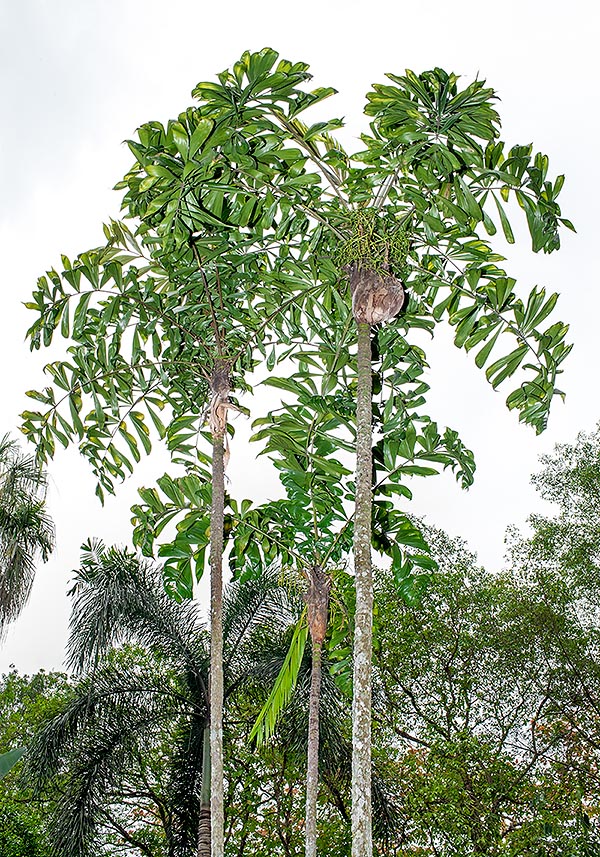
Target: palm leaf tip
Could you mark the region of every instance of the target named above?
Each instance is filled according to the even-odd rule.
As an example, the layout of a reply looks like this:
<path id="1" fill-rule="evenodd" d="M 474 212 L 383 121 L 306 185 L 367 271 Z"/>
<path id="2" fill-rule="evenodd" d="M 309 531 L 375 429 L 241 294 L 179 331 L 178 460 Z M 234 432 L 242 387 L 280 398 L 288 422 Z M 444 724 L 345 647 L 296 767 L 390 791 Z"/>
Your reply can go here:
<path id="1" fill-rule="evenodd" d="M 300 619 L 295 628 L 289 648 L 282 666 L 272 689 L 250 733 L 250 741 L 256 740 L 259 745 L 265 742 L 274 734 L 276 725 L 281 713 L 289 701 L 296 685 L 308 635 L 308 627 L 306 619 L 306 610 L 304 610 Z"/>

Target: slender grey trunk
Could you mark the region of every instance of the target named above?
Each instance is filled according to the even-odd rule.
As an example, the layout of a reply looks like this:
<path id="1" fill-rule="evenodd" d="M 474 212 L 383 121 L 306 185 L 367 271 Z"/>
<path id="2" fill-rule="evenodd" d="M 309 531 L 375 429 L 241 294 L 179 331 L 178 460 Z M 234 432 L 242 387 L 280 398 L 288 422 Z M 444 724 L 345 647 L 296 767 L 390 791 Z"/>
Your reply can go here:
<path id="1" fill-rule="evenodd" d="M 403 283 L 389 271 L 377 271 L 364 264 L 355 264 L 348 267 L 353 314 L 358 332 L 357 378 L 356 484 L 353 551 L 354 557 L 356 600 L 353 666 L 353 705 L 352 710 L 353 732 L 352 781 L 352 857 L 372 857 L 371 772 L 371 704 L 373 583 L 371 559 L 372 479 L 372 391 L 370 326 L 389 321 L 398 315 L 407 300 Z"/>
<path id="2" fill-rule="evenodd" d="M 214 365 L 211 382 L 213 395 L 210 418 L 210 425 L 213 443 L 212 466 L 212 495 L 210 537 L 210 576 L 211 598 L 210 623 L 210 714 L 211 782 L 211 857 L 224 857 L 223 721 L 223 699 L 224 691 L 223 668 L 222 575 L 223 562 L 224 498 L 224 481 L 228 396 L 230 388 L 229 373 L 229 362 L 220 358 Z"/>
<path id="3" fill-rule="evenodd" d="M 353 691 L 352 724 L 353 744 L 352 769 L 352 857 L 372 857 L 371 788 L 371 684 L 373 587 L 371 557 L 372 472 L 372 392 L 370 324 L 358 321 L 356 479 L 353 552 L 354 556 L 356 599 L 353 661 Z"/>
<path id="4" fill-rule="evenodd" d="M 319 717 L 321 678 L 321 663 L 322 645 L 327 631 L 329 595 L 331 581 L 320 566 L 315 565 L 311 571 L 307 596 L 308 620 L 312 645 L 312 658 L 308 734 L 307 773 L 305 831 L 305 857 L 317 857 L 317 814 L 319 779 Z"/>
<path id="5" fill-rule="evenodd" d="M 322 643 L 312 640 L 312 662 L 309 715 L 306 801 L 306 834 L 305 853 L 306 857 L 317 857 L 317 803 L 319 783 L 319 712 L 321 677 L 321 659 Z"/>
<path id="6" fill-rule="evenodd" d="M 208 724 L 204 727 L 203 740 L 202 779 L 200 801 L 200 812 L 198 834 L 198 857 L 211 857 L 211 758 L 210 735 L 210 725 Z"/>

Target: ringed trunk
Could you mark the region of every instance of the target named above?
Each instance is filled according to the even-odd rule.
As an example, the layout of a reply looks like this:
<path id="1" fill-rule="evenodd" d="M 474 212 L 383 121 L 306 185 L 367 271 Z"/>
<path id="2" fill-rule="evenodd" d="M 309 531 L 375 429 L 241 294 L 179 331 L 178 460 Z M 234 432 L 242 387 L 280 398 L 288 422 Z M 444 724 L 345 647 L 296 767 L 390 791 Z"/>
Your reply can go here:
<path id="1" fill-rule="evenodd" d="M 311 682 L 309 708 L 306 801 L 305 828 L 305 857 L 317 857 L 317 814 L 319 779 L 319 717 L 321 678 L 321 664 L 322 646 L 327 630 L 329 595 L 331 580 L 323 571 L 320 566 L 314 566 L 309 576 L 309 588 L 306 597 L 308 612 L 308 620 L 311 637 L 312 649 Z"/>
<path id="2" fill-rule="evenodd" d="M 210 426 L 213 444 L 212 459 L 212 494 L 210 536 L 210 578 L 211 598 L 210 621 L 210 736 L 211 786 L 211 857 L 224 857 L 223 723 L 223 656 L 222 583 L 224 512 L 224 477 L 227 449 L 226 431 L 230 384 L 228 360 L 218 359 L 215 364 L 211 377 L 212 398 L 210 414 Z"/>
<path id="3" fill-rule="evenodd" d="M 198 833 L 198 857 L 211 857 L 211 758 L 210 735 L 210 725 L 208 724 L 204 727 L 203 740 L 202 779 L 200 801 L 200 811 Z"/>

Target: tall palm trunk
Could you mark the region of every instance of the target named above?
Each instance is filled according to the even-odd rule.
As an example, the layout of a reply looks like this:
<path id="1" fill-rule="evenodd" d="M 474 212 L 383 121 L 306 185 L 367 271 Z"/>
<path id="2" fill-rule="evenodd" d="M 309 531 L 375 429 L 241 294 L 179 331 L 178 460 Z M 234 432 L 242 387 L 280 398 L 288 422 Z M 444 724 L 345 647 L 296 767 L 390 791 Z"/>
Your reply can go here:
<path id="1" fill-rule="evenodd" d="M 210 726 L 208 722 L 204 729 L 203 739 L 202 782 L 200 800 L 200 812 L 198 832 L 198 857 L 211 857 L 211 755 Z"/>
<path id="2" fill-rule="evenodd" d="M 308 610 L 308 622 L 311 636 L 312 652 L 311 680 L 309 710 L 306 803 L 305 830 L 305 857 L 317 857 L 317 806 L 319 779 L 319 717 L 321 678 L 321 662 L 322 646 L 326 633 L 327 627 L 329 596 L 331 581 L 320 566 L 315 565 L 311 571 L 309 579 L 309 589 L 306 597 Z"/>
<path id="3" fill-rule="evenodd" d="M 222 613 L 223 591 L 222 587 L 224 510 L 224 477 L 226 450 L 227 411 L 230 387 L 230 366 L 227 360 L 219 358 L 215 363 L 211 379 L 212 397 L 210 424 L 213 445 L 212 456 L 212 494 L 210 540 L 210 574 L 211 600 L 210 623 L 210 704 L 211 812 L 211 857 L 224 857 L 223 743 L 223 626 Z"/>
<path id="4" fill-rule="evenodd" d="M 372 390 L 370 324 L 358 321 L 356 479 L 356 486 L 353 545 L 356 595 L 353 664 L 353 695 L 352 718 L 353 745 L 352 766 L 352 857 L 372 857 L 371 790 L 371 686 L 373 589 L 371 555 L 372 473 Z"/>
<path id="5" fill-rule="evenodd" d="M 358 342 L 357 357 L 356 468 L 356 481 L 353 546 L 356 599 L 353 659 L 353 701 L 352 712 L 353 734 L 352 778 L 352 857 L 372 857 L 371 770 L 372 626 L 373 600 L 373 583 L 371 553 L 371 528 L 373 497 L 372 484 L 372 393 L 371 326 L 390 321 L 399 314 L 407 299 L 402 282 L 395 277 L 389 269 L 376 271 L 367 264 L 353 264 L 348 269 L 353 313 L 357 328 Z"/>

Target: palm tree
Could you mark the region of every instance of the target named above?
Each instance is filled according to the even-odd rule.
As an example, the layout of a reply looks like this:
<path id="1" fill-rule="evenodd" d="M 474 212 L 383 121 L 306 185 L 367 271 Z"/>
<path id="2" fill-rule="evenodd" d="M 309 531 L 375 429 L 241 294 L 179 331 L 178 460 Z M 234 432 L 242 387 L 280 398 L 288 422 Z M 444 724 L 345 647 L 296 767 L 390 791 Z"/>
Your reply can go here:
<path id="1" fill-rule="evenodd" d="M 511 197 L 525 213 L 534 252 L 559 249 L 559 226 L 572 227 L 556 202 L 565 178 L 548 179 L 548 158 L 528 145 L 509 148 L 500 139 L 494 92 L 479 79 L 460 89 L 457 75 L 439 69 L 390 77 L 367 94 L 370 133 L 361 135 L 361 151 L 349 155 L 329 133 L 343 126 L 338 118 L 306 126 L 298 115 L 335 92 L 332 88 L 302 89 L 311 76 L 305 63 L 292 63 L 267 48 L 244 56 L 216 82 L 199 83 L 192 92 L 200 104 L 164 127 L 150 122 L 130 145 L 139 163 L 118 186 L 125 188 L 127 213 L 145 220 L 137 232 L 146 248 L 159 244 L 149 268 L 114 266 L 113 245 L 103 252 L 107 271 L 98 277 L 97 253 L 84 254 L 62 274 L 70 289 L 65 289 L 54 272 L 39 281 L 32 305 L 40 314 L 30 331 L 33 348 L 50 341 L 58 325 L 70 327 L 62 312 L 72 296 L 78 302 L 73 328 L 80 369 L 64 363 L 59 370 L 70 378 L 69 396 L 59 396 L 65 410 L 78 412 L 56 422 L 56 399 L 32 394 L 49 406 L 45 414 L 27 414 L 23 428 L 37 441 L 41 454 L 52 454 L 53 434 L 89 437 L 83 448 L 97 467 L 101 482 L 120 476 L 139 453 L 136 434 L 145 448 L 151 447 L 137 402 L 150 401 L 149 415 L 177 454 L 188 446 L 200 411 L 195 393 L 200 337 L 192 323 L 189 350 L 181 338 L 186 303 L 197 307 L 202 277 L 195 264 L 193 290 L 183 261 L 202 242 L 203 264 L 222 259 L 221 242 L 203 238 L 208 228 L 226 237 L 228 258 L 257 254 L 258 278 L 240 277 L 240 295 L 258 292 L 250 310 L 263 337 L 258 350 L 265 357 L 267 344 L 289 346 L 308 382 L 322 349 L 308 344 L 333 325 L 352 326 L 352 348 L 338 348 L 327 374 L 328 390 L 336 391 L 341 368 L 355 366 L 356 469 L 355 514 L 356 633 L 354 639 L 354 857 L 371 857 L 370 802 L 370 714 L 373 587 L 370 550 L 375 540 L 372 463 L 389 474 L 392 492 L 409 498 L 405 476 L 432 473 L 429 467 L 398 464 L 398 459 L 438 445 L 430 421 L 424 426 L 396 392 L 402 379 L 395 366 L 410 355 L 408 371 L 422 372 L 427 358 L 412 334 L 431 331 L 445 318 L 453 329 L 455 346 L 471 352 L 495 389 L 523 369 L 506 403 L 525 422 L 542 432 L 569 347 L 565 340 L 567 326 L 559 322 L 546 326 L 558 298 L 536 287 L 522 297 L 488 239 L 500 225 L 509 244 L 515 240 L 504 206 Z M 381 374 L 384 431 L 378 441 L 373 435 L 370 354 L 371 328 L 379 324 L 378 339 L 387 341 Z M 112 352 L 131 316 L 130 297 L 141 309 L 134 337 L 133 362 L 116 381 Z M 79 292 L 81 273 L 98 287 L 100 312 L 87 313 L 90 296 Z M 239 324 L 234 293 L 221 305 L 231 333 Z M 82 388 L 95 401 L 86 429 L 79 416 Z M 98 331 L 114 324 L 116 332 L 111 349 L 97 349 Z M 177 267 L 178 276 L 155 279 L 155 265 L 164 255 L 168 272 Z M 178 411 L 168 430 L 156 415 L 156 406 Z M 114 276 L 119 292 L 109 301 L 104 298 L 105 283 Z M 349 274 L 352 311 L 341 284 L 343 271 Z M 218 543 L 213 543 L 213 578 L 219 581 Z M 191 366 L 192 385 L 182 393 L 184 365 Z M 412 387 L 415 399 L 424 401 L 428 388 L 421 383 Z M 405 581 L 411 571 L 397 561 L 395 571 Z M 222 438 L 213 431 L 216 458 L 221 456 Z M 124 455 L 113 445 L 116 436 L 131 450 Z M 275 347 L 265 362 L 269 371 L 278 359 Z M 252 367 L 254 350 L 236 361 Z M 163 321 L 174 336 L 155 335 Z M 163 314 L 158 295 L 166 297 L 168 314 Z M 153 160 L 166 139 L 169 150 Z M 444 434 L 452 448 L 456 433 Z M 219 591 L 212 597 L 218 617 Z M 227 407 L 223 394 L 214 404 Z M 403 306 L 407 315 L 394 321 Z"/>
<path id="2" fill-rule="evenodd" d="M 509 244 L 515 241 L 504 205 L 512 196 L 525 213 L 534 251 L 552 252 L 560 247 L 559 226 L 573 228 L 556 201 L 565 179 L 548 180 L 548 158 L 528 145 L 509 148 L 500 139 L 500 118 L 495 109 L 496 95 L 479 80 L 459 89 L 458 76 L 438 68 L 418 74 L 388 75 L 389 81 L 366 94 L 371 134 L 361 134 L 361 151 L 349 156 L 329 133 L 343 125 L 337 118 L 308 127 L 298 120 L 299 108 L 333 93 L 325 87 L 299 96 L 295 87 L 306 79 L 307 65 L 278 59 L 278 53 L 267 48 L 253 54 L 248 52 L 215 83 L 199 84 L 192 93 L 201 100 L 203 116 L 217 117 L 230 130 L 226 145 L 216 144 L 214 158 L 229 181 L 257 190 L 266 215 L 280 198 L 285 200 L 286 219 L 301 223 L 305 235 L 296 248 L 294 275 L 321 284 L 315 308 L 305 301 L 302 318 L 310 339 L 339 319 L 344 326 L 351 316 L 339 289 L 341 272 L 348 273 L 356 342 L 356 447 L 354 531 L 354 564 L 356 587 L 354 654 L 353 857 L 371 857 L 371 686 L 373 591 L 371 551 L 374 534 L 373 467 L 374 457 L 371 330 L 375 325 L 391 347 L 382 355 L 390 370 L 382 382 L 387 401 L 382 462 L 390 477 L 402 472 L 395 462 L 400 451 L 414 449 L 419 423 L 401 405 L 398 411 L 392 404 L 399 378 L 393 367 L 407 352 L 420 352 L 410 341 L 415 329 L 433 330 L 445 315 L 453 328 L 456 347 L 475 350 L 475 362 L 495 389 L 523 367 L 525 371 L 506 403 L 539 432 L 544 430 L 563 362 L 569 352 L 565 324 L 544 325 L 558 298 L 536 288 L 519 298 L 515 282 L 499 264 L 503 259 L 483 236 L 497 233 L 496 218 Z M 307 357 L 296 347 L 293 352 L 305 376 L 313 376 L 314 357 L 321 358 L 321 348 L 311 348 Z M 337 351 L 330 389 L 336 389 L 341 359 L 351 362 L 347 351 Z M 286 160 L 274 167 L 276 156 L 290 149 L 299 160 L 291 171 Z M 286 259 L 290 254 L 287 231 L 278 246 Z M 244 142 L 236 151 L 230 144 L 234 137 Z M 424 446 L 429 447 L 432 432 L 424 431 Z M 403 307 L 407 312 L 403 319 L 395 320 Z M 412 470 L 428 476 L 427 467 Z M 398 575 L 406 577 L 406 570 L 397 566 Z M 261 220 L 256 240 L 263 237 Z"/>
<path id="3" fill-rule="evenodd" d="M 52 825 L 54 846 L 63 857 L 80 857 L 92 853 L 103 827 L 118 833 L 129 844 L 148 856 L 155 853 L 148 843 L 148 822 L 138 827 L 122 823 L 123 789 L 148 813 L 156 813 L 170 857 L 210 857 L 210 771 L 209 636 L 200 619 L 198 605 L 191 601 L 176 602 L 163 591 L 162 569 L 132 553 L 95 542 L 84 545 L 81 567 L 76 574 L 67 663 L 83 675 L 69 703 L 39 734 L 29 751 L 26 774 L 38 792 L 60 780 L 62 795 Z M 243 688 L 256 666 L 250 653 L 255 635 L 297 619 L 297 609 L 273 573 L 243 584 L 233 583 L 224 599 L 224 630 L 225 698 Z M 167 748 L 170 769 L 167 778 L 151 770 L 152 747 Z M 143 789 L 132 786 L 128 777 L 135 770 L 146 781 Z M 116 649 L 117 644 L 129 644 L 129 648 Z"/>
<path id="4" fill-rule="evenodd" d="M 46 475 L 31 456 L 23 455 L 15 441 L 5 435 L 0 441 L 0 634 L 6 631 L 7 625 L 17 617 L 25 605 L 29 597 L 35 573 L 35 561 L 38 554 L 46 561 L 54 545 L 54 528 L 45 508 Z"/>

